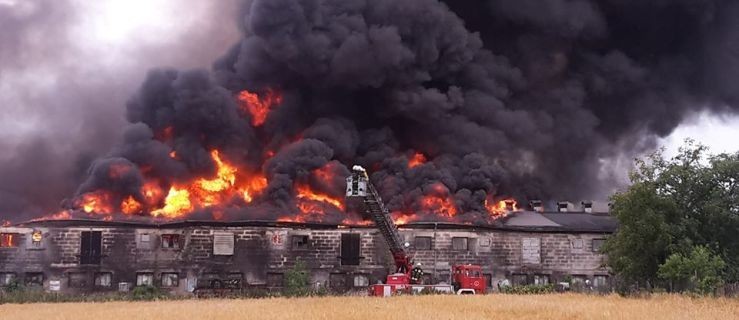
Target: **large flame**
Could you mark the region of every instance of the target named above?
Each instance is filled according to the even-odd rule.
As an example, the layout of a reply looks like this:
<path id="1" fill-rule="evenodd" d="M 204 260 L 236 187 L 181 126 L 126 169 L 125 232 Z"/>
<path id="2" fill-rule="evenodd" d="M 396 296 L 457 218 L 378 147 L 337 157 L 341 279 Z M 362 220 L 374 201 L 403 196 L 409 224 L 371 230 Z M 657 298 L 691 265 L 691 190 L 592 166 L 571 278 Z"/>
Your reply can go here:
<path id="1" fill-rule="evenodd" d="M 506 199 L 495 202 L 496 201 L 490 201 L 486 199 L 484 204 L 487 210 L 491 217 L 499 217 L 504 216 L 508 214 L 513 211 L 518 211 L 517 202 L 515 199 Z"/>
<path id="2" fill-rule="evenodd" d="M 246 90 L 241 91 L 238 95 L 237 98 L 240 103 L 240 107 L 251 114 L 252 118 L 252 125 L 256 127 L 261 126 L 266 120 L 271 109 L 282 102 L 282 96 L 273 90 L 269 88 L 261 97 L 255 93 L 250 92 Z"/>

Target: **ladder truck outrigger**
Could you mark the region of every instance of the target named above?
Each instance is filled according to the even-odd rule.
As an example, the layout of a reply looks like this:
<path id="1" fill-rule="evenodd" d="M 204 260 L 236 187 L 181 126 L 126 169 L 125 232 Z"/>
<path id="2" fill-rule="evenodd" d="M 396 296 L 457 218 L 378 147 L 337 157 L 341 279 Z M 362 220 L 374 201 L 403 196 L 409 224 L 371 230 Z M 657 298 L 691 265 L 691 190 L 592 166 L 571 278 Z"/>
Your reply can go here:
<path id="1" fill-rule="evenodd" d="M 375 188 L 369 180 L 366 170 L 358 164 L 352 167 L 352 173 L 347 179 L 346 198 L 358 198 L 362 200 L 365 213 L 371 218 L 387 243 L 392 255 L 396 269 L 394 273 L 388 275 L 385 284 L 375 284 L 370 286 L 369 294 L 373 296 L 389 296 L 395 294 L 406 294 L 418 292 L 425 289 L 443 292 L 462 294 L 480 294 L 486 292 L 486 282 L 479 265 L 452 265 L 452 284 L 425 285 L 421 284 L 423 272 L 419 266 L 414 266 L 411 256 L 407 253 L 408 243 L 403 242 L 396 226 Z"/>

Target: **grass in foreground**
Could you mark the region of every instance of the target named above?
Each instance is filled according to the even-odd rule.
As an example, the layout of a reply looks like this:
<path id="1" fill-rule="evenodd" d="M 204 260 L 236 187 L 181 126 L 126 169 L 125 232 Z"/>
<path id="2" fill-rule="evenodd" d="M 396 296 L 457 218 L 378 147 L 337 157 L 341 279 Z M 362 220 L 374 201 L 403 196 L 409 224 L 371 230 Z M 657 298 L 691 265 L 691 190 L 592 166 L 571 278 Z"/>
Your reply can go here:
<path id="1" fill-rule="evenodd" d="M 616 295 L 606 296 L 589 296 L 573 294 L 552 294 L 548 295 L 425 296 L 409 296 L 389 298 L 354 297 L 282 298 L 243 300 L 194 300 L 143 302 L 74 303 L 6 305 L 0 305 L 0 318 L 4 320 L 64 319 L 85 320 L 89 319 L 100 320 L 104 319 L 119 320 L 143 319 L 180 320 L 209 319 L 229 320 L 236 319 L 410 319 L 635 319 L 739 319 L 739 299 L 715 298 L 691 298 L 682 296 L 660 295 L 648 298 L 624 298 Z"/>

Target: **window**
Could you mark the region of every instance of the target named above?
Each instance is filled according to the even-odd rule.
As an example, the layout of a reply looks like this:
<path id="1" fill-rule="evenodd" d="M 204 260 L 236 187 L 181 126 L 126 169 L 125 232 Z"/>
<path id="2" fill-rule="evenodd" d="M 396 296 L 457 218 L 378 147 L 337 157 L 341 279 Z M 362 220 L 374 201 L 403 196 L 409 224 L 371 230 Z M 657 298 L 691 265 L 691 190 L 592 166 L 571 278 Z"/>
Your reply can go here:
<path id="1" fill-rule="evenodd" d="M 415 249 L 418 250 L 431 250 L 432 248 L 432 237 L 422 236 L 419 236 L 415 237 Z"/>
<path id="2" fill-rule="evenodd" d="M 580 286 L 584 285 L 586 280 L 586 276 L 582 275 L 572 275 L 571 282 L 571 284 Z"/>
<path id="3" fill-rule="evenodd" d="M 572 243 L 572 248 L 575 249 L 582 249 L 583 247 L 583 242 L 585 242 L 581 239 L 573 239 L 571 243 Z"/>
<path id="4" fill-rule="evenodd" d="M 528 283 L 528 278 L 526 274 L 514 274 L 512 277 L 512 285 L 515 286 L 520 286 L 527 285 Z"/>
<path id="5" fill-rule="evenodd" d="M 151 250 L 152 248 L 152 242 L 151 235 L 147 233 L 139 233 L 141 234 L 137 234 L 137 240 L 136 244 L 138 249 Z"/>
<path id="6" fill-rule="evenodd" d="M 31 235 L 31 243 L 33 248 L 39 248 L 42 246 L 43 234 L 41 231 L 35 230 L 37 231 L 33 231 Z"/>
<path id="7" fill-rule="evenodd" d="M 19 234 L 15 233 L 0 233 L 0 247 L 4 248 L 17 247 L 18 245 L 18 238 Z"/>
<path id="8" fill-rule="evenodd" d="M 548 275 L 534 275 L 534 284 L 537 285 L 545 285 L 549 284 L 549 280 L 550 280 Z"/>
<path id="9" fill-rule="evenodd" d="M 150 243 L 150 235 L 148 234 L 140 234 L 140 241 L 142 244 L 146 244 Z"/>
<path id="10" fill-rule="evenodd" d="M 455 237 L 453 238 L 452 239 L 452 246 L 453 250 L 461 250 L 465 251 L 468 250 L 468 238 L 464 237 Z"/>
<path id="11" fill-rule="evenodd" d="M 162 273 L 161 276 L 161 286 L 164 287 L 175 287 L 179 286 L 179 274 L 177 273 Z"/>
<path id="12" fill-rule="evenodd" d="M 111 287 L 112 283 L 112 274 L 108 272 L 104 273 L 96 273 L 95 276 L 94 283 L 95 287 L 106 288 Z"/>
<path id="13" fill-rule="evenodd" d="M 340 258 L 341 262 L 341 265 L 359 265 L 360 259 L 360 235 L 356 233 L 345 233 L 341 235 L 341 254 Z"/>
<path id="14" fill-rule="evenodd" d="M 153 273 L 137 273 L 136 285 L 139 286 L 153 286 L 154 282 L 154 277 Z"/>
<path id="15" fill-rule="evenodd" d="M 294 250 L 304 250 L 309 249 L 309 236 L 307 235 L 293 235 L 291 238 L 291 244 L 292 244 L 291 248 Z"/>
<path id="16" fill-rule="evenodd" d="M 13 284 L 16 280 L 16 274 L 11 272 L 2 272 L 4 273 L 0 273 L 0 286 L 7 286 Z"/>
<path id="17" fill-rule="evenodd" d="M 88 277 L 87 273 L 77 272 L 73 272 L 75 273 L 69 273 L 68 276 L 68 283 L 69 287 L 76 288 L 84 288 L 88 287 Z"/>
<path id="18" fill-rule="evenodd" d="M 234 272 L 227 275 L 227 279 L 224 283 L 224 287 L 226 288 L 233 289 L 238 289 L 242 287 L 243 278 L 243 274 L 239 272 Z"/>
<path id="19" fill-rule="evenodd" d="M 331 288 L 338 289 L 345 289 L 347 284 L 346 283 L 346 275 L 344 274 L 337 273 L 333 273 L 329 275 L 329 281 Z"/>
<path id="20" fill-rule="evenodd" d="M 365 275 L 355 275 L 354 278 L 354 287 L 365 287 L 369 285 L 369 278 Z"/>
<path id="21" fill-rule="evenodd" d="M 598 275 L 594 276 L 594 282 L 593 280 L 594 287 L 599 288 L 603 288 L 608 286 L 608 276 L 604 275 Z"/>
<path id="22" fill-rule="evenodd" d="M 267 276 L 267 286 L 270 287 L 283 287 L 283 281 L 284 275 L 281 273 L 268 273 Z"/>
<path id="23" fill-rule="evenodd" d="M 101 255 L 102 231 L 81 231 L 80 256 L 80 264 L 100 264 L 101 260 Z"/>
<path id="24" fill-rule="evenodd" d="M 213 255 L 233 255 L 234 253 L 235 238 L 233 232 L 214 232 L 213 237 Z"/>
<path id="25" fill-rule="evenodd" d="M 180 235 L 178 234 L 163 234 L 161 237 L 161 248 L 179 249 L 180 245 L 179 243 L 180 241 Z"/>
<path id="26" fill-rule="evenodd" d="M 25 285 L 28 286 L 43 286 L 44 277 L 44 273 L 34 272 L 29 272 L 25 274 Z"/>
<path id="27" fill-rule="evenodd" d="M 605 242 L 605 239 L 593 239 L 592 242 L 592 251 L 595 252 L 600 252 L 601 250 L 601 248 Z"/>

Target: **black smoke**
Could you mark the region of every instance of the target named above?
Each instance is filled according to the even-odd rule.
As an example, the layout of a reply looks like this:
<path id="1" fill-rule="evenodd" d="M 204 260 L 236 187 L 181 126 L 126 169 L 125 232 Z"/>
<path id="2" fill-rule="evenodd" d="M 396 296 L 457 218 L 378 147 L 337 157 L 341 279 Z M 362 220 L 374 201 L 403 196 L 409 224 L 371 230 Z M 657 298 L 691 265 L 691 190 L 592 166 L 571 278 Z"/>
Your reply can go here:
<path id="1" fill-rule="evenodd" d="M 334 196 L 341 196 L 341 178 L 332 186 L 321 185 L 310 176 L 330 163 L 339 177 L 345 176 L 353 163 L 367 167 L 386 202 L 392 211 L 415 212 L 434 220 L 435 214 L 424 211 L 424 197 L 453 198 L 463 220 L 476 220 L 485 215 L 484 200 L 514 196 L 517 200 L 605 198 L 614 181 L 600 176 L 605 159 L 638 154 L 654 146 L 656 138 L 667 135 L 689 115 L 703 109 L 730 113 L 739 109 L 739 22 L 739 5 L 731 1 L 685 1 L 561 0 L 537 1 L 334 0 L 330 1 L 257 0 L 244 3 L 241 40 L 213 64 L 213 72 L 164 70 L 152 71 L 127 107 L 128 122 L 133 123 L 123 144 L 113 154 L 150 169 L 169 183 L 213 173 L 214 165 L 207 153 L 214 148 L 223 149 L 229 160 L 250 170 L 263 172 L 270 181 L 266 192 L 253 206 L 228 208 L 230 219 L 262 218 L 294 211 L 294 183 L 308 183 Z M 240 110 L 234 97 L 243 90 L 259 93 L 278 90 L 284 98 L 260 127 L 251 126 L 251 115 Z M 429 161 L 410 169 L 408 162 L 415 152 L 423 153 Z M 174 128 L 171 140 L 158 137 L 168 127 Z M 166 156 L 172 149 L 178 153 L 178 161 Z M 267 152 L 276 154 L 265 162 Z"/>

